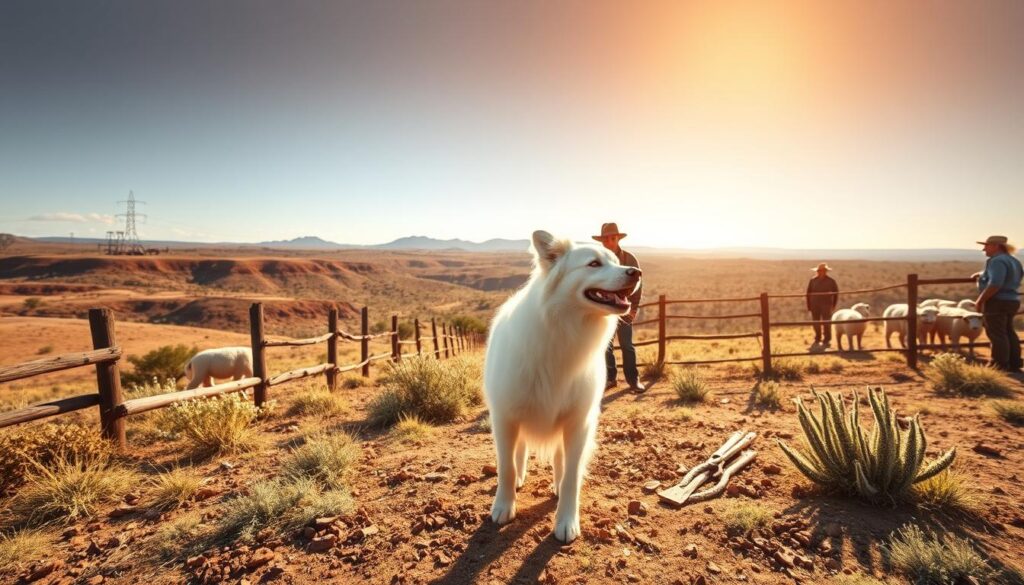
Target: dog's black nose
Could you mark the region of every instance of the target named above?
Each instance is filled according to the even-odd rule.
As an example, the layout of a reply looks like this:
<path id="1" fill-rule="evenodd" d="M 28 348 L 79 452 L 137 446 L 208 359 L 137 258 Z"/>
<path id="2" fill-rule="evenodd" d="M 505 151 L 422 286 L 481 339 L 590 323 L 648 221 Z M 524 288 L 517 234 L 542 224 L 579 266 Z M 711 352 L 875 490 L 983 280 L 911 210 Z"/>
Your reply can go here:
<path id="1" fill-rule="evenodd" d="M 642 275 L 642 271 L 638 268 L 630 268 L 626 270 L 626 275 L 630 277 L 634 277 L 638 278 Z"/>

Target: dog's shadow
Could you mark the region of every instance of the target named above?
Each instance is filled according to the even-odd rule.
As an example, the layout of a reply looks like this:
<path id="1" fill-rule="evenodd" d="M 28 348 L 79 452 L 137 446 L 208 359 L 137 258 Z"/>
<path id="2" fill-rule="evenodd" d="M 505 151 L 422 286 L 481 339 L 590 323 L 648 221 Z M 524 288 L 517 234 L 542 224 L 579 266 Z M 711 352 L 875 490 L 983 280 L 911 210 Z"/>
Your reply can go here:
<path id="1" fill-rule="evenodd" d="M 512 548 L 524 536 L 539 524 L 552 522 L 551 514 L 555 511 L 557 499 L 552 497 L 529 508 L 519 510 L 515 519 L 508 525 L 500 527 L 488 520 L 483 522 L 468 541 L 464 551 L 443 576 L 431 581 L 431 585 L 469 585 L 482 582 L 480 573 Z M 546 536 L 523 560 L 519 568 L 511 578 L 506 580 L 496 577 L 495 580 L 511 583 L 536 583 L 550 560 L 565 546 L 556 540 L 550 532 L 550 527 L 545 524 Z"/>

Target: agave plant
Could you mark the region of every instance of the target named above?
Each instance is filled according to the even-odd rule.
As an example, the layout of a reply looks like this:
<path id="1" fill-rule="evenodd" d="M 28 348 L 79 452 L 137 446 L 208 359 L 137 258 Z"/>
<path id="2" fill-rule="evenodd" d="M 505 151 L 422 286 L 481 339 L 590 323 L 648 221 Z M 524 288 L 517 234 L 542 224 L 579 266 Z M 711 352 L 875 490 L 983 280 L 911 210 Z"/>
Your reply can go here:
<path id="1" fill-rule="evenodd" d="M 905 496 L 913 484 L 929 479 L 949 467 L 955 457 L 955 447 L 925 465 L 926 439 L 917 416 L 912 419 L 907 430 L 902 430 L 883 390 L 868 388 L 868 397 L 874 419 L 874 426 L 869 437 L 859 423 L 858 396 L 855 391 L 849 413 L 840 394 L 814 392 L 820 411 L 819 417 L 812 414 L 801 400 L 797 399 L 799 420 L 805 435 L 805 448 L 800 451 L 779 440 L 779 445 L 796 468 L 816 483 L 873 501 L 886 500 L 892 502 Z"/>

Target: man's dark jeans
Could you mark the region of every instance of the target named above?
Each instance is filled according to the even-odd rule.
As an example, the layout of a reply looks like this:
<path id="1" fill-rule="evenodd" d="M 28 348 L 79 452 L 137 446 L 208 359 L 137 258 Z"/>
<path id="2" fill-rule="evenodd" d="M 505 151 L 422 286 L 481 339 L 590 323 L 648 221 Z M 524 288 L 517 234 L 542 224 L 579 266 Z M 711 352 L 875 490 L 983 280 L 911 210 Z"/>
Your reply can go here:
<path id="1" fill-rule="evenodd" d="M 830 323 L 822 324 L 815 323 L 813 326 L 815 334 L 815 342 L 822 341 L 822 337 L 825 343 L 830 343 L 832 331 Z M 830 307 L 816 306 L 812 305 L 810 309 L 812 320 L 817 321 L 831 321 L 832 310 Z"/>
<path id="2" fill-rule="evenodd" d="M 617 329 L 617 335 L 622 352 L 623 366 L 623 371 L 626 382 L 632 386 L 638 382 L 638 374 L 635 349 L 632 337 L 632 324 L 620 322 Z M 612 382 L 616 380 L 617 374 L 616 360 L 612 347 L 615 340 L 614 335 L 606 351 L 607 382 Z"/>
<path id="3" fill-rule="evenodd" d="M 991 343 L 991 351 L 993 364 L 1001 369 L 1008 370 L 1016 370 L 1021 368 L 1022 364 L 1020 340 L 1014 328 L 1014 316 L 1020 308 L 1020 301 L 999 300 L 991 299 L 984 304 L 984 320 L 986 333 Z"/>

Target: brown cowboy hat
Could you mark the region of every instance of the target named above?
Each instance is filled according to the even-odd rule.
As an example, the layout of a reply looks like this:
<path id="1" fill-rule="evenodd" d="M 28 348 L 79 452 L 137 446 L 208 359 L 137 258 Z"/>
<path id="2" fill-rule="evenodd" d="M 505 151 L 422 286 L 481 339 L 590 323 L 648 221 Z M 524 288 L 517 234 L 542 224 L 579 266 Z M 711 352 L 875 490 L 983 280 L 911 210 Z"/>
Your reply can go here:
<path id="1" fill-rule="evenodd" d="M 1016 251 L 1016 247 L 1009 243 L 1007 236 L 997 235 L 993 235 L 988 237 L 985 241 L 977 241 L 977 244 L 984 245 L 996 245 L 1001 246 L 1011 254 Z"/>
<path id="2" fill-rule="evenodd" d="M 602 224 L 601 234 L 592 236 L 593 240 L 601 241 L 604 237 L 616 235 L 622 238 L 626 237 L 627 233 L 620 233 L 618 229 L 617 224 L 612 222 Z"/>
<path id="3" fill-rule="evenodd" d="M 827 271 L 831 271 L 832 269 L 826 264 L 828 263 L 820 263 L 817 267 L 810 269 L 813 271 L 818 271 L 822 269 L 826 270 Z"/>

